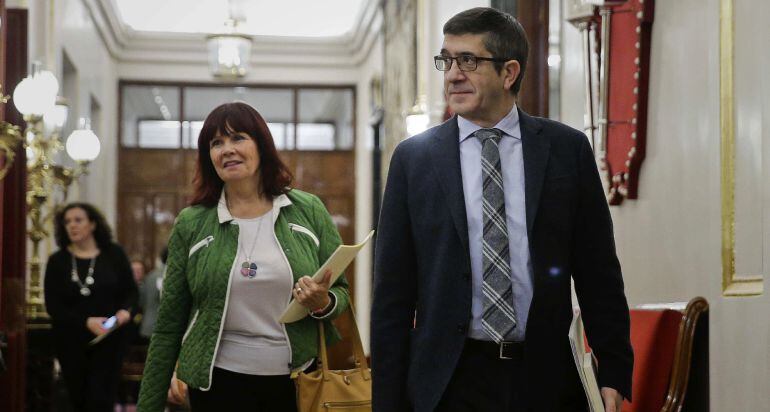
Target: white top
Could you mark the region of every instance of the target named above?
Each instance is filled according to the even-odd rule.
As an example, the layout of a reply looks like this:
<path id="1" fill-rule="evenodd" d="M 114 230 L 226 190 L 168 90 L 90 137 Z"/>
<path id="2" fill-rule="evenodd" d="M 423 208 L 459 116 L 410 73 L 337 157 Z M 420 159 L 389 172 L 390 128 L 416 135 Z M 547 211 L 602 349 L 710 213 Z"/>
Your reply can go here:
<path id="1" fill-rule="evenodd" d="M 525 183 L 522 140 L 517 108 L 515 104 L 510 112 L 493 127 L 503 131 L 499 146 L 503 182 L 506 219 L 509 240 L 509 261 L 512 273 L 513 304 L 516 313 L 517 325 L 506 340 L 524 341 L 529 309 L 533 294 L 533 272 L 529 250 L 529 244 L 526 223 L 525 194 Z M 483 233 L 482 192 L 481 142 L 471 135 L 482 127 L 458 115 L 461 168 L 468 229 L 472 276 L 472 317 L 468 335 L 472 338 L 482 340 L 491 340 L 481 325 L 483 307 L 482 242 Z"/>
<path id="2" fill-rule="evenodd" d="M 283 325 L 277 321 L 290 300 L 293 284 L 291 270 L 283 255 L 274 232 L 274 214 L 279 213 L 280 208 L 275 208 L 271 211 L 255 219 L 244 219 L 234 218 L 231 223 L 239 225 L 238 251 L 231 273 L 230 297 L 219 348 L 215 362 L 216 367 L 240 373 L 254 375 L 282 375 L 290 373 L 290 349 Z M 257 273 L 252 279 L 241 274 L 241 264 L 249 260 L 257 264 Z"/>

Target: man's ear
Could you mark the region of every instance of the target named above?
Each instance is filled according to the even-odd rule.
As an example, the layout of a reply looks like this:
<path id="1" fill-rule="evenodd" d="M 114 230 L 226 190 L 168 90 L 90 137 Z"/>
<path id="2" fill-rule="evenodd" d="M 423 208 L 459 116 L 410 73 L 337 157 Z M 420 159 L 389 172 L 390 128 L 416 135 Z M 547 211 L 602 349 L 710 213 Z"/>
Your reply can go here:
<path id="1" fill-rule="evenodd" d="M 504 78 L 504 85 L 506 90 L 510 90 L 512 86 L 518 78 L 520 74 L 521 70 L 520 63 L 516 60 L 508 60 L 504 65 L 502 71 Z"/>

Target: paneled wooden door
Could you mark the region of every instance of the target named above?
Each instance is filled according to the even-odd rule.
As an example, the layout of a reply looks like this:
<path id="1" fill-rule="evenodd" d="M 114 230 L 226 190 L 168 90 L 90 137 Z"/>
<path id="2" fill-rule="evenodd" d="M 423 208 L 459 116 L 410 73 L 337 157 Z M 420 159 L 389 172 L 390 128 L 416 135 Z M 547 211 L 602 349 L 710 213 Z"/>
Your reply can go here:
<path id="1" fill-rule="evenodd" d="M 118 204 L 119 216 L 117 224 L 118 239 L 131 260 L 142 260 L 148 269 L 154 266 L 156 258 L 167 242 L 175 218 L 179 211 L 186 206 L 191 187 L 191 178 L 187 173 L 185 153 L 179 150 L 147 149 L 134 149 L 122 148 L 120 155 Z"/>

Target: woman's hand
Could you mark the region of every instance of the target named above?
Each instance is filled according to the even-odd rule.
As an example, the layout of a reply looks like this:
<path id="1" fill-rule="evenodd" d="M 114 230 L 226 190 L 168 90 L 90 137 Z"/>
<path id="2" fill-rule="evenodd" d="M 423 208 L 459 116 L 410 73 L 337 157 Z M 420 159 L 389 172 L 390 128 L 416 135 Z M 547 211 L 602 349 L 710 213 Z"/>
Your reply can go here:
<path id="1" fill-rule="evenodd" d="M 118 325 L 123 325 L 131 320 L 131 316 L 130 312 L 124 309 L 123 309 L 116 311 L 115 316 L 116 316 Z"/>
<path id="2" fill-rule="evenodd" d="M 183 382 L 177 379 L 176 372 L 174 372 L 171 380 L 170 385 L 167 396 L 167 402 L 178 405 L 185 405 L 187 402 L 187 385 Z"/>
<path id="3" fill-rule="evenodd" d="M 108 319 L 105 317 L 89 317 L 86 321 L 86 325 L 87 329 L 97 336 L 104 334 L 107 330 L 102 327 L 102 323 Z"/>
<path id="4" fill-rule="evenodd" d="M 324 309 L 330 304 L 331 300 L 329 296 L 329 290 L 332 272 L 328 269 L 320 282 L 316 282 L 308 276 L 301 277 L 295 284 L 292 293 L 295 299 L 302 305 L 314 313 Z"/>

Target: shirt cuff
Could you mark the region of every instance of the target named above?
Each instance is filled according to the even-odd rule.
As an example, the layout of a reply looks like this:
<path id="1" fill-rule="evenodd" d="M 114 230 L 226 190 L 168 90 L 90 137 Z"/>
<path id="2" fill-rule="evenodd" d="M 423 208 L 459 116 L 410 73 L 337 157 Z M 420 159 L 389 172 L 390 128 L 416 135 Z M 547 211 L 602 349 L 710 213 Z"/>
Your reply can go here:
<path id="1" fill-rule="evenodd" d="M 329 291 L 330 300 L 329 304 L 325 307 L 323 311 L 319 312 L 322 314 L 316 314 L 311 311 L 310 314 L 311 317 L 317 319 L 326 319 L 330 317 L 334 313 L 337 306 L 337 299 L 334 293 Z"/>

